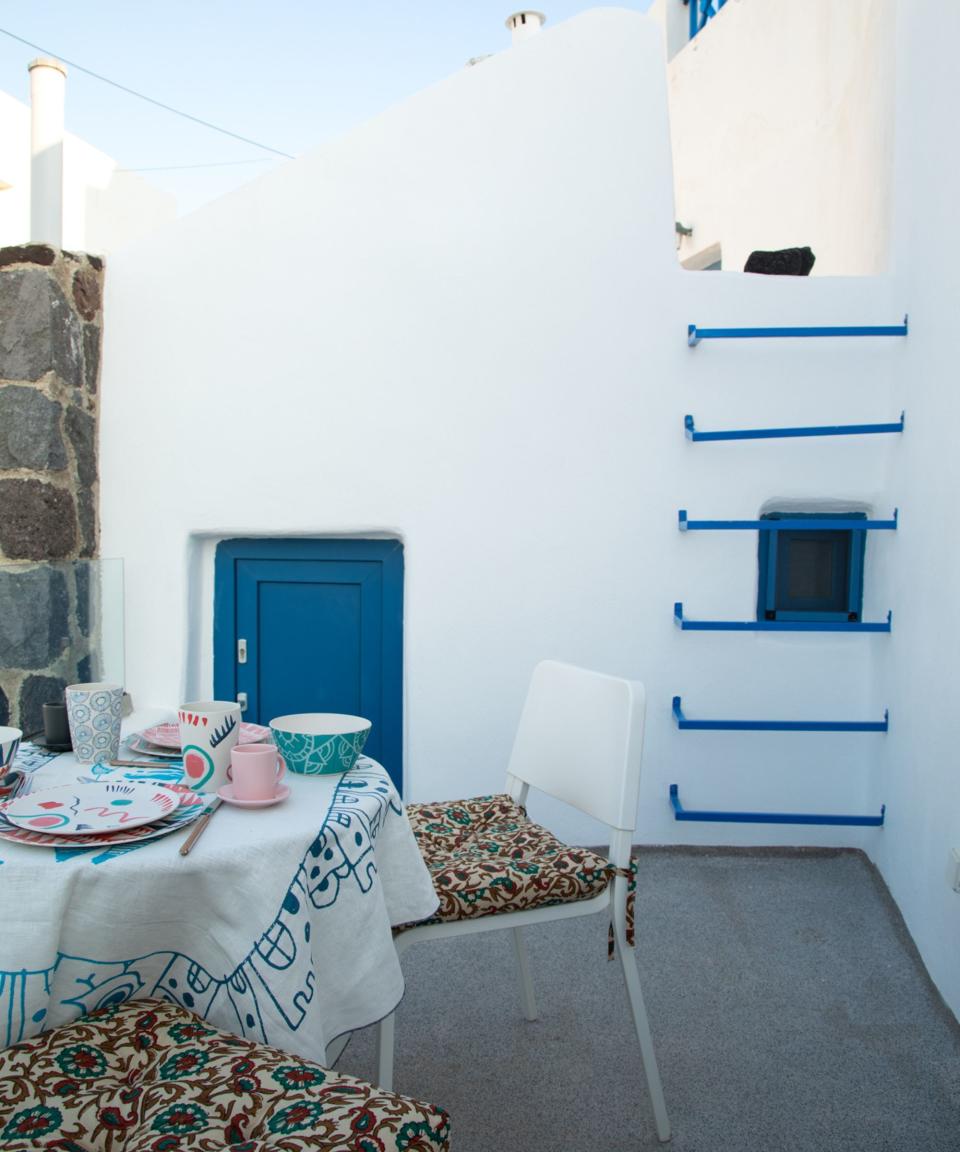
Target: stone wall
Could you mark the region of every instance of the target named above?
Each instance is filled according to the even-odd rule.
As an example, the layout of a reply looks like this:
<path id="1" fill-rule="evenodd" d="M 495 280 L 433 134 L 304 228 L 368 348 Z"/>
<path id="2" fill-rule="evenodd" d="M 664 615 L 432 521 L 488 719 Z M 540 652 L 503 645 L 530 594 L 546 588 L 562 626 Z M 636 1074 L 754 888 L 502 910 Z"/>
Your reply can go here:
<path id="1" fill-rule="evenodd" d="M 95 563 L 99 542 L 97 441 L 103 264 L 99 258 L 38 245 L 0 248 L 0 723 L 12 723 L 30 734 L 41 728 L 41 704 L 60 699 L 66 683 L 96 678 L 95 631 L 96 596 Z"/>

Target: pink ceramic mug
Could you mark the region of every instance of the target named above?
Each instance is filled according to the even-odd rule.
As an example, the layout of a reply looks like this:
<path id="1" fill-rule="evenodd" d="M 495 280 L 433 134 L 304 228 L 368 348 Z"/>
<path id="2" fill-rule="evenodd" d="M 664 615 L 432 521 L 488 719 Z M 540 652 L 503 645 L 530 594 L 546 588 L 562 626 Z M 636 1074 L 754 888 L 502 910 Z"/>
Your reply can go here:
<path id="1" fill-rule="evenodd" d="M 248 743 L 234 747 L 231 753 L 231 763 L 226 775 L 232 784 L 235 797 L 239 800 L 255 801 L 272 799 L 276 794 L 279 782 L 285 773 L 286 765 L 274 744 Z"/>

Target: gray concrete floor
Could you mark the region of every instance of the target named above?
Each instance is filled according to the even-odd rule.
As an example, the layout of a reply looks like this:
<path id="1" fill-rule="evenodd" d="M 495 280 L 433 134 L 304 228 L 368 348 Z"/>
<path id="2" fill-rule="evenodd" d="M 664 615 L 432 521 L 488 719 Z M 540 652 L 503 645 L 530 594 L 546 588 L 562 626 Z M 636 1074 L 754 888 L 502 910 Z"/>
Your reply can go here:
<path id="1" fill-rule="evenodd" d="M 641 853 L 638 961 L 673 1129 L 672 1152 L 960 1152 L 960 1027 L 935 993 L 894 904 L 874 869 L 860 852 L 765 853 L 648 849 Z M 407 994 L 398 1012 L 396 1088 L 444 1106 L 451 1113 L 453 1152 L 604 1152 L 661 1147 L 656 1140 L 619 964 L 606 962 L 606 928 L 601 916 L 529 929 L 528 941 L 541 1019 L 529 1024 L 520 1015 L 511 940 L 505 932 L 417 945 L 403 957 Z M 342 1070 L 376 1080 L 374 1028 L 356 1034 L 338 1064 Z"/>

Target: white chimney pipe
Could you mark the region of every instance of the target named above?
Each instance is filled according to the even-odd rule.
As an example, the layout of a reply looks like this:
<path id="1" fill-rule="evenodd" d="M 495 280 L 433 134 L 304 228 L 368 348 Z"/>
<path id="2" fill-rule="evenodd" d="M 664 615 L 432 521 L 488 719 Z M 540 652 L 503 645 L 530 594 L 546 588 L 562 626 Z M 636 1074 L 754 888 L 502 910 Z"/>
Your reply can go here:
<path id="1" fill-rule="evenodd" d="M 545 15 L 539 12 L 530 10 L 525 10 L 512 14 L 506 21 L 506 27 L 511 31 L 513 44 L 530 38 L 538 33 L 546 20 Z"/>
<path id="2" fill-rule="evenodd" d="M 31 202 L 30 235 L 31 242 L 50 244 L 55 247 L 62 247 L 63 214 L 63 147 L 66 68 L 52 58 L 38 58 L 29 65 L 31 100 Z"/>

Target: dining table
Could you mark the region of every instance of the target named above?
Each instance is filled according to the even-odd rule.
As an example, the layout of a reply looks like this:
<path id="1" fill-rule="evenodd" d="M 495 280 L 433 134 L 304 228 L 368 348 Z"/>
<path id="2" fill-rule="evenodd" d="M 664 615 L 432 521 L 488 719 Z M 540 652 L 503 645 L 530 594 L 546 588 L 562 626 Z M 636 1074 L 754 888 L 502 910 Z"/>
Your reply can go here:
<path id="1" fill-rule="evenodd" d="M 218 1028 L 324 1064 L 336 1039 L 389 1015 L 403 997 L 403 978 L 393 940 L 393 927 L 430 917 L 439 903 L 400 798 L 384 767 L 363 755 L 348 772 L 313 776 L 285 774 L 291 793 L 283 802 L 254 810 L 222 803 L 188 855 L 180 855 L 189 827 L 151 840 L 90 848 L 52 847 L 0 839 L 0 1048 L 103 1007 L 136 998 L 159 997 L 188 1008 Z M 31 793 L 81 780 L 177 782 L 183 769 L 173 759 L 139 766 L 79 765 L 72 754 L 52 756 L 26 743 L 16 759 Z"/>

